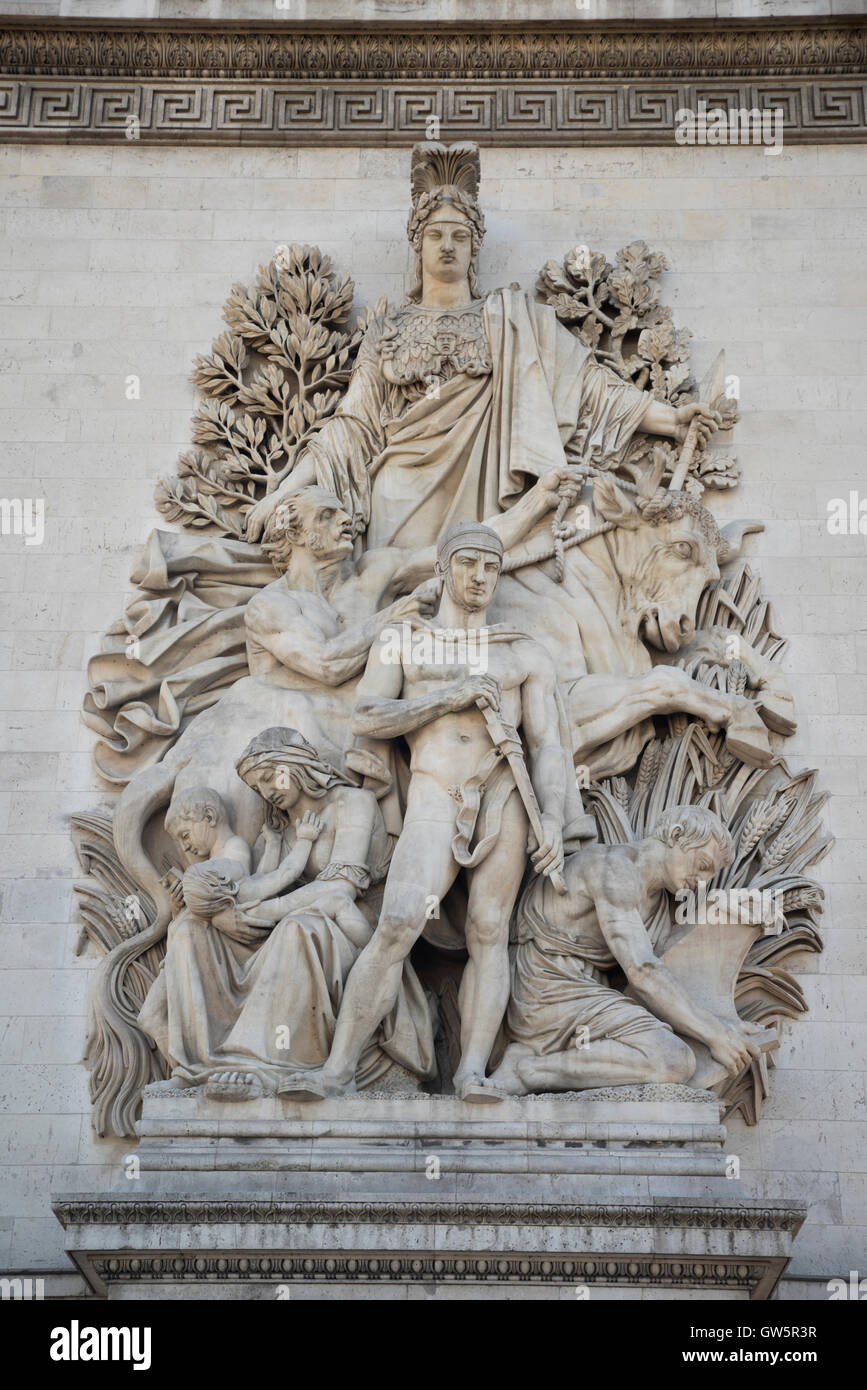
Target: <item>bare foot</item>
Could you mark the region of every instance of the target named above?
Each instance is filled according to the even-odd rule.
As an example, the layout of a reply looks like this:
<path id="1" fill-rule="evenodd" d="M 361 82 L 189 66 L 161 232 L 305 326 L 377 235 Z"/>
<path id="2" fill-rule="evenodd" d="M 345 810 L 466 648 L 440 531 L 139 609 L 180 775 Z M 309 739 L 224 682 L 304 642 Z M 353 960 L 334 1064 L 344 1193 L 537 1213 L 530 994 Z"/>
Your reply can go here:
<path id="1" fill-rule="evenodd" d="M 500 1065 L 488 1080 L 497 1090 L 507 1095 L 525 1095 L 529 1090 L 519 1074 L 518 1067 L 521 1059 L 532 1056 L 532 1050 L 524 1044 L 512 1043 L 507 1047 Z"/>
<path id="2" fill-rule="evenodd" d="M 170 1077 L 170 1078 L 150 1083 L 145 1089 L 148 1096 L 167 1094 L 192 1088 L 196 1083 L 185 1079 Z"/>
<path id="3" fill-rule="evenodd" d="M 222 1101 L 244 1101 L 258 1098 L 265 1093 L 261 1082 L 254 1073 L 233 1071 L 214 1072 L 205 1083 L 204 1091 L 207 1098 Z"/>
<path id="4" fill-rule="evenodd" d="M 356 1089 L 354 1079 L 347 1081 L 320 1068 L 314 1071 L 297 1073 L 283 1081 L 277 1089 L 277 1094 L 289 1100 L 297 1102 L 312 1102 L 353 1093 Z"/>
<path id="5" fill-rule="evenodd" d="M 564 1073 L 563 1066 L 564 1058 L 574 1062 L 574 1057 L 569 1054 L 554 1054 L 550 1056 L 539 1056 L 528 1049 L 527 1053 L 516 1060 L 515 1070 L 527 1093 L 544 1094 L 567 1090 L 581 1090 L 585 1083 L 579 1076 L 570 1074 L 568 1070 Z"/>
<path id="6" fill-rule="evenodd" d="M 491 1078 L 485 1077 L 483 1073 L 469 1072 L 463 1072 L 459 1070 L 454 1077 L 455 1092 L 461 1100 L 474 1104 L 493 1104 L 501 1102 L 504 1098 L 504 1093 L 496 1089 Z"/>

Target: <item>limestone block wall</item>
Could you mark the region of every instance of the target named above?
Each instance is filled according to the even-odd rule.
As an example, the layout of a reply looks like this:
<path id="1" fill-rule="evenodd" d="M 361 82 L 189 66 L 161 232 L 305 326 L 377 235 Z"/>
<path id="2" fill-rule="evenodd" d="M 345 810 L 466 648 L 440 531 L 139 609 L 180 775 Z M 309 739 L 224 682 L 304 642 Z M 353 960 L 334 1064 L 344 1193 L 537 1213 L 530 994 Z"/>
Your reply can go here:
<path id="1" fill-rule="evenodd" d="M 403 295 L 411 259 L 405 239 L 409 160 L 407 150 L 147 147 L 122 143 L 112 146 L 0 146 L 2 361 L 0 428 L 3 497 L 45 499 L 45 541 L 0 535 L 2 750 L 0 754 L 0 911 L 0 1268 L 42 1274 L 69 1272 L 48 1192 L 108 1185 L 130 1143 L 92 1138 L 82 1053 L 90 957 L 73 953 L 78 936 L 67 816 L 108 799 L 90 766 L 91 733 L 78 721 L 87 660 L 125 604 L 132 551 L 158 521 L 151 492 L 189 438 L 190 362 L 220 330 L 220 307 L 232 282 L 249 278 L 281 241 L 316 242 L 356 279 L 358 304 Z M 481 263 L 483 285 L 532 284 L 542 263 L 582 241 L 609 254 L 639 236 L 671 260 L 664 298 L 695 334 L 694 359 L 700 374 L 724 345 L 729 372 L 739 375 L 743 418 L 736 435 L 745 480 L 736 494 L 712 494 L 717 515 L 764 517 L 766 532 L 747 543 L 791 646 L 785 659 L 802 721 L 786 752 L 792 766 L 818 766 L 833 797 L 827 818 L 838 843 L 821 870 L 828 890 L 825 955 L 801 958 L 810 1016 L 785 1026 L 770 1098 L 758 1129 L 732 1122 L 729 1144 L 754 1195 L 802 1197 L 811 1204 L 782 1295 L 825 1297 L 828 1277 L 867 1267 L 867 944 L 861 922 L 867 825 L 867 640 L 863 620 L 865 537 L 828 534 L 827 502 L 855 490 L 867 497 L 863 441 L 867 418 L 867 283 L 865 277 L 867 149 L 800 145 L 769 158 L 760 148 L 482 149 L 482 196 L 489 228 Z M 140 381 L 139 399 L 127 398 L 132 375 Z"/>

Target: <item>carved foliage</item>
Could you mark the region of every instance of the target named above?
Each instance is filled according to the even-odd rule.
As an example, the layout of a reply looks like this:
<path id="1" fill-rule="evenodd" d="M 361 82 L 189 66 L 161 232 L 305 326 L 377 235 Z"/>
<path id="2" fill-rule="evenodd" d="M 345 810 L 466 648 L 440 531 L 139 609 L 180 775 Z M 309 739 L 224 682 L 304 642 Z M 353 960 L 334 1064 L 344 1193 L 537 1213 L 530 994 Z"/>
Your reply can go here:
<path id="1" fill-rule="evenodd" d="M 561 322 L 594 352 L 596 359 L 639 388 L 651 391 L 655 399 L 677 406 L 698 399 L 699 393 L 691 372 L 689 343 L 692 331 L 674 326 L 671 308 L 661 303 L 660 273 L 670 268 L 664 256 L 650 251 L 643 240 L 637 240 L 617 252 L 614 266 L 602 254 L 580 244 L 567 253 L 561 265 L 551 259 L 542 268 L 536 284 L 538 298 L 552 306 Z M 698 495 L 707 487 L 734 487 L 741 475 L 734 459 L 722 456 L 717 450 L 697 448 L 683 489 Z M 664 464 L 663 481 L 669 480 L 677 462 L 678 448 L 640 433 L 632 441 L 621 472 L 636 480 L 652 455 Z M 709 404 L 722 415 L 722 430 L 730 430 L 738 420 L 736 402 L 719 392 Z"/>
<path id="2" fill-rule="evenodd" d="M 144 31 L 138 26 L 88 24 L 37 26 L 32 20 L 7 18 L 0 32 L 0 70 L 8 72 L 90 72 L 185 76 L 192 72 L 228 74 L 236 77 L 319 76 L 324 78 L 458 76 L 494 77 L 579 75 L 653 77 L 662 73 L 712 75 L 859 72 L 867 57 L 864 29 L 855 17 L 787 23 L 783 31 L 771 24 L 729 21 L 724 28 L 687 22 L 676 27 L 635 29 L 612 24 L 588 31 L 586 23 L 540 27 L 526 24 L 492 34 L 457 24 L 433 24 L 409 33 L 404 25 L 334 25 L 302 30 L 284 22 L 272 28 L 212 24 L 174 28 L 168 23 Z"/>
<path id="3" fill-rule="evenodd" d="M 137 1025 L 137 1015 L 166 955 L 164 933 L 151 941 L 151 928 L 156 915 L 152 900 L 120 864 L 114 843 L 111 814 L 73 816 L 72 837 L 87 880 L 77 887 L 82 924 L 78 950 L 89 940 L 103 954 L 92 981 L 92 1001 L 99 994 L 101 1007 L 91 1008 L 85 1050 L 95 1131 L 99 1134 L 132 1135 L 143 1086 L 168 1076 L 168 1065 L 151 1040 Z M 124 957 L 124 970 L 108 970 L 120 954 Z"/>
<path id="4" fill-rule="evenodd" d="M 227 330 L 216 338 L 209 353 L 196 358 L 191 379 L 200 393 L 192 423 L 193 448 L 179 456 L 176 479 L 161 479 L 156 490 L 156 507 L 166 518 L 190 529 L 208 528 L 213 533 L 243 537 L 246 511 L 260 497 L 272 491 L 292 468 L 302 448 L 336 406 L 345 390 L 367 319 L 347 328 L 354 288 L 351 279 L 338 277 L 329 258 L 313 246 L 281 246 L 250 288 L 235 284 L 223 309 Z"/>

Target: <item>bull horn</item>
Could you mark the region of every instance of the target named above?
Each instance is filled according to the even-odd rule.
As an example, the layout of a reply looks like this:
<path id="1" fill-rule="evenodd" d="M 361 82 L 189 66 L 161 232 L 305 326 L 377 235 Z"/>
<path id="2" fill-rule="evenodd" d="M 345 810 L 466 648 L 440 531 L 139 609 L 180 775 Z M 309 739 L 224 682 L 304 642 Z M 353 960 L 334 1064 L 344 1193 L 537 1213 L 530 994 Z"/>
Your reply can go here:
<path id="1" fill-rule="evenodd" d="M 667 456 L 665 450 L 659 446 L 654 446 L 652 453 L 652 466 L 650 470 L 642 475 L 637 488 L 638 494 L 648 502 L 656 493 L 667 464 Z"/>
<path id="2" fill-rule="evenodd" d="M 743 541 L 745 534 L 762 532 L 765 528 L 762 521 L 755 520 L 731 521 L 721 527 L 722 542 L 718 549 L 717 555 L 718 563 L 723 565 L 740 556 Z"/>

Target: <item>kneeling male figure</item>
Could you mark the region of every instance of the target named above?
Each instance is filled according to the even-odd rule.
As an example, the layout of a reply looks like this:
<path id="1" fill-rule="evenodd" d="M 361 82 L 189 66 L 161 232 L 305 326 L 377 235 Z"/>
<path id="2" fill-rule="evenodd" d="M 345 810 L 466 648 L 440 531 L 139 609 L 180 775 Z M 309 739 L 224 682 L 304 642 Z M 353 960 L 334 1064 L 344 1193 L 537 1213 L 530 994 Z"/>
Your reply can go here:
<path id="1" fill-rule="evenodd" d="M 766 1030 L 743 1020 L 738 1027 L 695 1004 L 672 972 L 655 953 L 645 925 L 654 916 L 663 891 L 695 890 L 699 880 L 709 880 L 731 861 L 733 850 L 730 833 L 712 812 L 696 806 L 678 806 L 663 813 L 650 836 L 633 844 L 591 845 L 565 860 L 566 895 L 556 895 L 547 881 L 533 880 L 526 890 L 517 913 L 518 946 L 513 961 L 507 1031 L 512 1041 L 491 1081 L 502 1091 L 519 1094 L 652 1082 L 688 1083 L 696 1064 L 692 1049 L 674 1032 L 705 1043 L 715 1060 L 735 1074 L 760 1052 Z M 619 964 L 640 1003 L 607 984 L 604 972 Z"/>

